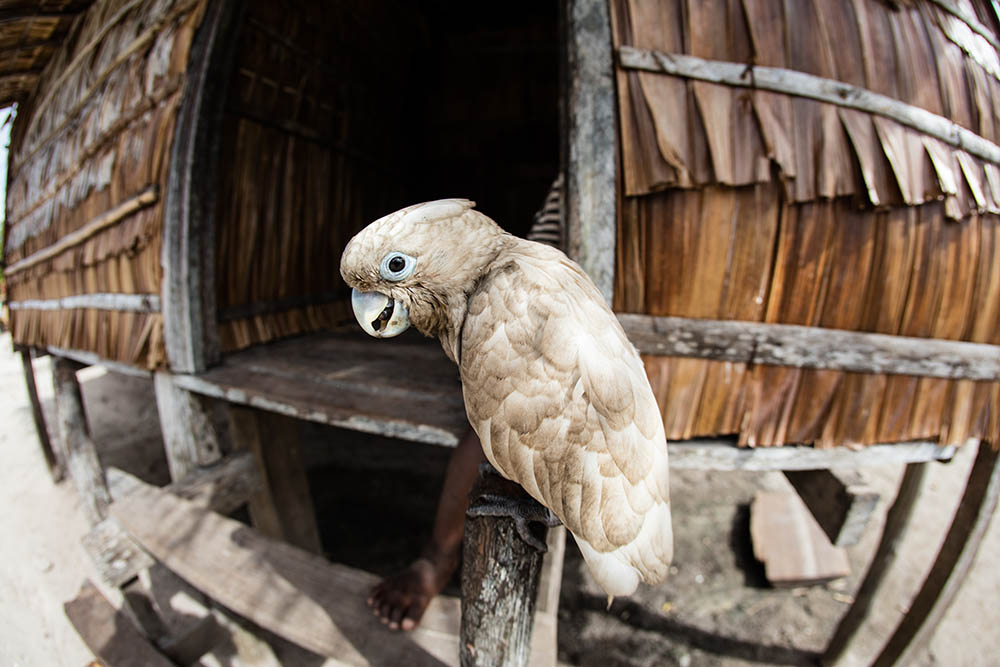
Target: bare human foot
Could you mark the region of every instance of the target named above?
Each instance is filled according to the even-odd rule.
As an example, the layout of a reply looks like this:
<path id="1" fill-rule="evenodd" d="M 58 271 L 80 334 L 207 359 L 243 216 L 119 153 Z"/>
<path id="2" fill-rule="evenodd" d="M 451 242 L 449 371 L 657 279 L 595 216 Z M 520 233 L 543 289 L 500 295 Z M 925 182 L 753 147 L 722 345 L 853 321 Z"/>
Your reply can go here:
<path id="1" fill-rule="evenodd" d="M 383 580 L 373 588 L 367 602 L 377 617 L 391 629 L 409 631 L 416 627 L 429 603 L 446 585 L 458 565 L 469 493 L 478 474 L 479 464 L 485 460 L 478 437 L 471 429 L 460 441 L 450 457 L 436 512 L 431 538 L 420 557 L 404 570 Z"/>
<path id="2" fill-rule="evenodd" d="M 420 557 L 403 570 L 383 580 L 373 588 L 367 602 L 377 617 L 391 629 L 409 631 L 416 627 L 429 603 L 446 585 L 457 565 L 458 553 L 450 556 L 431 554 Z"/>

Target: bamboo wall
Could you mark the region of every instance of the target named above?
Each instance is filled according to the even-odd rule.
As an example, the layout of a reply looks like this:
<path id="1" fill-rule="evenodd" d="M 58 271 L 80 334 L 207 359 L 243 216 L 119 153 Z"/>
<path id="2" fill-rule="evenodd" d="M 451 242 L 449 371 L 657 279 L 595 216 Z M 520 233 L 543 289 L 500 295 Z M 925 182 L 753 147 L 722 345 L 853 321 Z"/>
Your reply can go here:
<path id="1" fill-rule="evenodd" d="M 206 5 L 205 0 L 158 0 L 151 2 L 100 0 L 92 5 L 46 67 L 34 96 L 19 109 L 11 145 L 5 248 L 6 276 L 14 342 L 87 351 L 111 360 L 152 368 L 165 365 L 162 322 L 158 304 L 162 275 L 160 262 L 163 204 L 174 125 L 183 90 L 189 50 Z M 80 307 L 59 299 L 105 295 L 143 295 L 142 305 L 122 310 L 110 306 Z"/>
<path id="2" fill-rule="evenodd" d="M 998 165 L 885 117 L 803 97 L 718 84 L 619 66 L 617 72 L 621 128 L 622 182 L 614 305 L 618 311 L 687 317 L 760 321 L 1000 344 L 1000 172 Z M 613 5 L 615 44 L 723 61 L 792 69 L 865 88 L 948 118 L 994 143 L 1000 138 L 1000 68 L 995 47 L 933 2 L 882 3 L 874 0 L 777 2 L 758 0 L 614 0 Z M 737 433 L 742 444 L 814 443 L 825 446 L 931 439 L 958 444 L 975 435 L 997 441 L 998 384 L 760 366 L 668 357 L 646 357 L 647 368 L 662 408 L 669 439 Z"/>

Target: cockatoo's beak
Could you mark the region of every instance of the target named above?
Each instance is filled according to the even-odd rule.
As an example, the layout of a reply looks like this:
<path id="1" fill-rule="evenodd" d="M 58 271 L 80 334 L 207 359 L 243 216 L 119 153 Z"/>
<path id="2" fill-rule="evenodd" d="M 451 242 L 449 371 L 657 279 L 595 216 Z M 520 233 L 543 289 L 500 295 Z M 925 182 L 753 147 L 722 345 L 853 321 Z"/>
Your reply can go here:
<path id="1" fill-rule="evenodd" d="M 352 305 L 355 316 L 362 328 L 371 336 L 381 338 L 393 337 L 405 331 L 410 325 L 408 310 L 404 305 L 379 292 L 362 292 L 352 289 Z"/>

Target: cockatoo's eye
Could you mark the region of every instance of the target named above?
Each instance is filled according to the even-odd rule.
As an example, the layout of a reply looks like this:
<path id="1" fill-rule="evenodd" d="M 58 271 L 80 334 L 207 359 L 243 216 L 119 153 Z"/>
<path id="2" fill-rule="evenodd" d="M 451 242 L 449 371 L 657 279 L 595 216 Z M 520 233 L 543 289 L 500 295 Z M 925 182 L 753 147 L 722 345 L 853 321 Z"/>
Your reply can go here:
<path id="1" fill-rule="evenodd" d="M 380 273 L 381 277 L 389 281 L 398 282 L 410 276 L 415 268 L 416 263 L 416 259 L 410 256 L 400 252 L 389 252 L 382 261 L 380 265 Z"/>

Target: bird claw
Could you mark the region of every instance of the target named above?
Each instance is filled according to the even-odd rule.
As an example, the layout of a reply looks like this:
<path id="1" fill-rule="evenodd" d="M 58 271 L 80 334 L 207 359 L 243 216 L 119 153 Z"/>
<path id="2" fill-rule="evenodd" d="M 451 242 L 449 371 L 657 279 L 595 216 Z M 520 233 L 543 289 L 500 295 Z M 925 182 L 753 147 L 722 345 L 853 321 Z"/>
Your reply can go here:
<path id="1" fill-rule="evenodd" d="M 541 553 L 547 552 L 547 544 L 535 535 L 529 526 L 529 522 L 539 523 L 547 527 L 554 527 L 562 524 L 560 520 L 547 508 L 533 500 L 519 500 L 495 494 L 485 493 L 477 497 L 475 502 L 471 503 L 467 511 L 467 516 L 476 517 L 502 517 L 511 519 L 521 539 Z"/>

